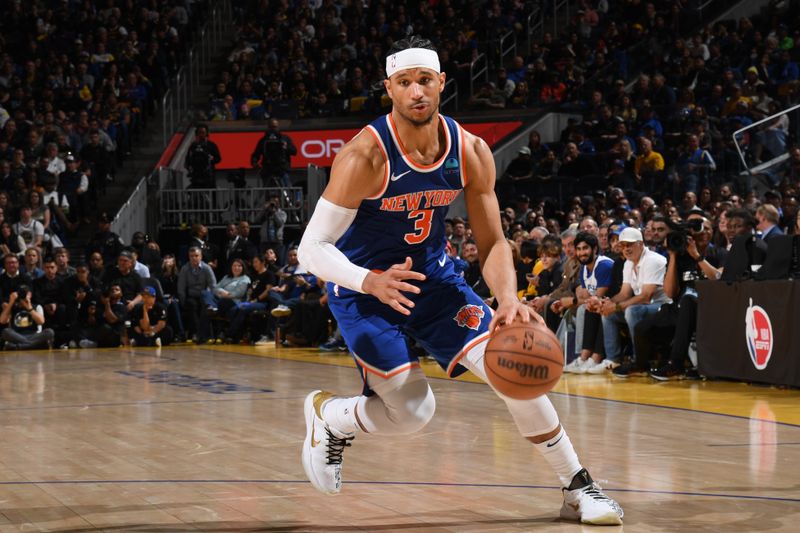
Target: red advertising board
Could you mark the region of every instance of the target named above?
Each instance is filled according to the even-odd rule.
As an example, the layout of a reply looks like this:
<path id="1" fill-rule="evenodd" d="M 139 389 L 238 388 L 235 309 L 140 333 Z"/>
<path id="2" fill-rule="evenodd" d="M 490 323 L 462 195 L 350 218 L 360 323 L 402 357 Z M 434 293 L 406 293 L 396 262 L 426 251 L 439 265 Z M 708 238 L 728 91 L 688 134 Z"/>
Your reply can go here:
<path id="1" fill-rule="evenodd" d="M 336 130 L 287 131 L 283 132 L 290 137 L 299 151 L 292 159 L 292 168 L 306 168 L 310 163 L 324 168 L 331 165 L 336 154 L 360 129 L 338 129 Z M 264 132 L 216 132 L 210 134 L 210 138 L 218 145 L 223 160 L 217 165 L 217 169 L 250 168 L 250 156 Z M 466 130 L 483 138 L 491 147 L 521 126 L 521 121 L 505 122 L 475 123 L 463 124 Z"/>

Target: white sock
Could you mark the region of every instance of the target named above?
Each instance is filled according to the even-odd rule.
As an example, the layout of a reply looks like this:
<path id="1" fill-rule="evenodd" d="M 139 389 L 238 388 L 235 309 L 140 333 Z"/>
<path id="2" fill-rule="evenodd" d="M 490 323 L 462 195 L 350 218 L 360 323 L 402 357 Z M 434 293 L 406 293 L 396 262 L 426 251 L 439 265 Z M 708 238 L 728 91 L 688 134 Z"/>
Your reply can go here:
<path id="1" fill-rule="evenodd" d="M 323 420 L 334 430 L 343 435 L 352 435 L 359 427 L 355 412 L 357 404 L 362 397 L 360 396 L 352 397 L 335 397 L 323 403 L 321 410 Z"/>
<path id="2" fill-rule="evenodd" d="M 563 487 L 568 487 L 576 473 L 577 473 L 583 468 L 579 461 L 570 439 L 562 427 L 558 434 L 547 441 L 534 445 L 558 476 Z"/>

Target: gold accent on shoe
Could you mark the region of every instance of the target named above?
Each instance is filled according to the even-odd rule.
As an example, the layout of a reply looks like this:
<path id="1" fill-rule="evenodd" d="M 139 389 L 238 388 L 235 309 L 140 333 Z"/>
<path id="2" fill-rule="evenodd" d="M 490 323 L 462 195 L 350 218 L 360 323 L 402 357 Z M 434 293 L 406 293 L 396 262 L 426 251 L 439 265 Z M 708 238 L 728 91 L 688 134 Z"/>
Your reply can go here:
<path id="1" fill-rule="evenodd" d="M 328 400 L 333 398 L 335 394 L 325 391 L 321 391 L 314 397 L 313 402 L 314 408 L 317 416 L 322 419 L 321 409 L 323 404 Z"/>

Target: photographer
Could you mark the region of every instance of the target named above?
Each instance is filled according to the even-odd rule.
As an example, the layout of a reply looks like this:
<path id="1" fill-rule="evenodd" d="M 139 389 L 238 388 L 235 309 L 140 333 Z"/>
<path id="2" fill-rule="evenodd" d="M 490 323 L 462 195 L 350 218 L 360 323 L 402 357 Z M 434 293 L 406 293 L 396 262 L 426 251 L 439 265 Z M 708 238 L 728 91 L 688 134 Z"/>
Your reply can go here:
<path id="1" fill-rule="evenodd" d="M 664 280 L 664 293 L 672 299 L 672 303 L 664 304 L 656 315 L 649 317 L 638 324 L 635 331 L 636 352 L 641 365 L 631 369 L 628 374 L 648 372 L 647 364 L 654 358 L 657 344 L 669 345 L 669 360 L 650 373 L 651 377 L 661 381 L 687 378 L 685 362 L 691 340 L 696 330 L 697 318 L 697 295 L 695 281 L 705 279 L 718 279 L 718 270 L 726 255 L 725 250 L 714 246 L 711 242 L 713 231 L 712 223 L 701 215 L 693 213 L 685 224 L 672 224 L 665 240 L 668 252 L 667 269 Z"/>
<path id="2" fill-rule="evenodd" d="M 208 139 L 208 130 L 207 126 L 201 124 L 196 127 L 195 134 L 195 139 L 189 147 L 185 156 L 184 166 L 188 173 L 190 183 L 189 188 L 195 189 L 216 188 L 214 172 L 215 172 L 215 165 L 221 161 L 221 156 L 218 148 L 216 144 Z"/>
<path id="3" fill-rule="evenodd" d="M 280 132 L 278 119 L 269 119 L 267 132 L 258 142 L 251 156 L 251 163 L 253 168 L 260 168 L 260 173 L 265 187 L 275 186 L 290 187 L 291 183 L 288 173 L 290 166 L 290 157 L 297 154 L 297 150 L 291 139 Z"/>
<path id="4" fill-rule="evenodd" d="M 261 224 L 259 235 L 260 237 L 260 249 L 262 252 L 270 248 L 274 250 L 276 254 L 278 263 L 283 264 L 285 252 L 283 240 L 284 238 L 284 227 L 287 220 L 287 213 L 280 206 L 280 201 L 278 195 L 273 193 L 265 204 L 264 209 L 256 222 Z"/>
<path id="5" fill-rule="evenodd" d="M 24 350 L 51 347 L 54 339 L 54 331 L 50 329 L 42 329 L 45 319 L 42 307 L 38 305 L 34 307 L 31 302 L 32 293 L 28 285 L 20 285 L 16 291 L 10 293 L 8 302 L 3 304 L 2 312 L 0 312 L 0 325 L 9 326 L 2 330 L 2 338 L 5 342 L 5 348 L 12 350 Z"/>

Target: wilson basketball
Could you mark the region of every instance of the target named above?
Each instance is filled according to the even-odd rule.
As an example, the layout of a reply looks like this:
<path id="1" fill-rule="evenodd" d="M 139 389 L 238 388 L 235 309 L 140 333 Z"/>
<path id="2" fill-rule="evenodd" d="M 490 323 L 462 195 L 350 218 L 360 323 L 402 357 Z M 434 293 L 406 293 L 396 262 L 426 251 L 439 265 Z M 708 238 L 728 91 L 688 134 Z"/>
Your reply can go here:
<path id="1" fill-rule="evenodd" d="M 547 327 L 532 320 L 527 324 L 516 321 L 498 328 L 490 338 L 485 352 L 484 363 L 486 374 L 492 385 L 501 393 L 511 398 L 523 400 L 535 398 L 544 394 L 551 390 L 562 375 L 564 362 L 563 349 L 556 337 Z"/>

